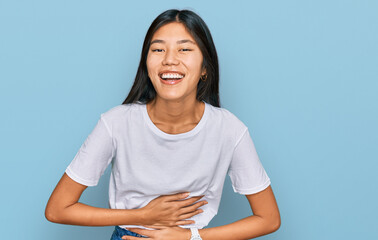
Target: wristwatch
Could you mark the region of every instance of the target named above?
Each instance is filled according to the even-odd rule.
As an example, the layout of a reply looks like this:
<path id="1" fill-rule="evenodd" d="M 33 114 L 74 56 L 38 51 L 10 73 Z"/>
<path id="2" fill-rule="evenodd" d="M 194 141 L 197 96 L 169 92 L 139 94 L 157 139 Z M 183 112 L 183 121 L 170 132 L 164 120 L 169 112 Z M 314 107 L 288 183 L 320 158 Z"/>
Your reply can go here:
<path id="1" fill-rule="evenodd" d="M 200 236 L 198 229 L 194 227 L 191 227 L 190 229 L 191 231 L 191 235 L 192 233 L 190 240 L 202 240 L 202 238 Z"/>

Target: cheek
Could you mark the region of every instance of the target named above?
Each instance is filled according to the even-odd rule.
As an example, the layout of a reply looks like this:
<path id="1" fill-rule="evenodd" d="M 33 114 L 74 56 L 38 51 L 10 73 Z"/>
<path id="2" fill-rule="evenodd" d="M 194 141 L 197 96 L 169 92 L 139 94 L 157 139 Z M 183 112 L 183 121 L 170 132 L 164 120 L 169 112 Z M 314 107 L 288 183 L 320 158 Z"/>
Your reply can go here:
<path id="1" fill-rule="evenodd" d="M 190 59 L 190 64 L 192 69 L 195 70 L 196 73 L 201 74 L 202 70 L 203 58 L 201 54 L 199 54 Z"/>
<path id="2" fill-rule="evenodd" d="M 190 66 L 190 69 L 194 76 L 195 75 L 201 75 L 202 69 L 202 61 L 197 59 L 192 61 L 191 60 L 190 64 L 187 65 Z"/>

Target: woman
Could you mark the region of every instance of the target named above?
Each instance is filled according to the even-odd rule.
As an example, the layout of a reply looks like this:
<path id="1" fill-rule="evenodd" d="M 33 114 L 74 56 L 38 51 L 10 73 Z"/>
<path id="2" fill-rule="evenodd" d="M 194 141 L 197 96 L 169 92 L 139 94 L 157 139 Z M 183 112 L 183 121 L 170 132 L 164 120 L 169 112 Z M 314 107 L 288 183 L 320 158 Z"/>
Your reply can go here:
<path id="1" fill-rule="evenodd" d="M 138 239 L 146 237 L 156 240 L 199 240 L 217 240 L 248 239 L 270 233 L 278 229 L 280 225 L 280 216 L 273 192 L 270 186 L 270 180 L 260 162 L 247 128 L 241 121 L 226 109 L 220 108 L 218 88 L 219 82 L 218 59 L 211 35 L 206 25 L 198 15 L 188 10 L 181 11 L 172 9 L 160 14 L 153 22 L 148 31 L 143 46 L 141 59 L 135 80 L 129 94 L 123 103 L 102 114 L 96 126 L 79 150 L 52 194 L 46 207 L 46 218 L 50 221 L 59 223 L 92 226 L 116 226 L 111 239 Z M 246 196 L 254 214 L 248 217 L 227 225 L 204 229 L 217 212 L 225 179 L 226 173 L 230 175 L 234 191 Z M 112 162 L 112 170 L 109 188 L 109 199 L 110 209 L 96 208 L 78 202 L 83 191 L 89 186 L 95 186 L 106 168 Z"/>

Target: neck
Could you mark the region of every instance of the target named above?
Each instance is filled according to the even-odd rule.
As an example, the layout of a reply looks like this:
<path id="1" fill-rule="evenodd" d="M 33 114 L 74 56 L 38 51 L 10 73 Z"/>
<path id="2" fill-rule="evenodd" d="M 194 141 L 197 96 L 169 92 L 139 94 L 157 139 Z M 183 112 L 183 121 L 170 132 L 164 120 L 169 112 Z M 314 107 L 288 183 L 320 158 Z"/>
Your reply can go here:
<path id="1" fill-rule="evenodd" d="M 184 101 L 169 101 L 156 97 L 153 101 L 147 104 L 147 110 L 149 114 L 152 121 L 156 124 L 165 124 L 173 126 L 180 126 L 193 123 L 198 123 L 202 117 L 204 109 L 204 103 L 195 99 L 188 100 Z"/>

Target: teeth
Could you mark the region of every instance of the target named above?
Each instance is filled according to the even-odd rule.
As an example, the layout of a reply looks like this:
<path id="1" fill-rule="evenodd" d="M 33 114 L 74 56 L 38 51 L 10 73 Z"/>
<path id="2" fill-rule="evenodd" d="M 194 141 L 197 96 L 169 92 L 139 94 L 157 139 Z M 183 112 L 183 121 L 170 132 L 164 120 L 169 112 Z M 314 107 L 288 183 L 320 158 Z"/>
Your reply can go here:
<path id="1" fill-rule="evenodd" d="M 174 78 L 179 79 L 183 78 L 183 75 L 174 73 L 164 73 L 160 76 L 163 78 L 167 79 L 167 78 L 171 79 Z"/>

